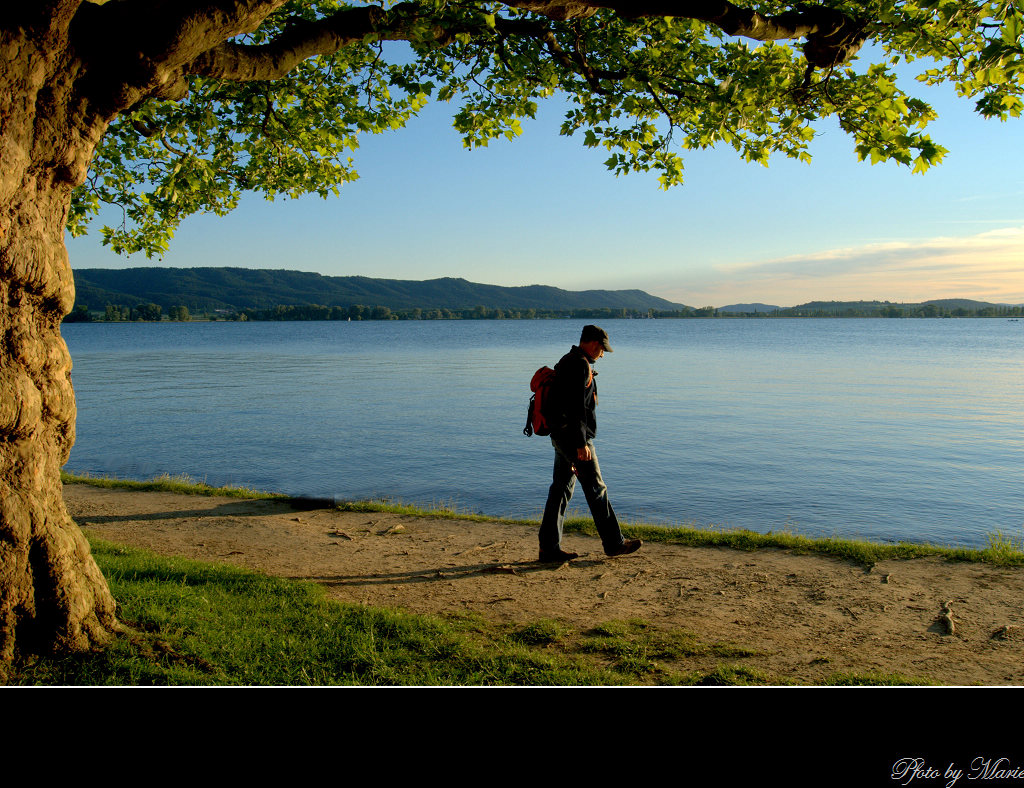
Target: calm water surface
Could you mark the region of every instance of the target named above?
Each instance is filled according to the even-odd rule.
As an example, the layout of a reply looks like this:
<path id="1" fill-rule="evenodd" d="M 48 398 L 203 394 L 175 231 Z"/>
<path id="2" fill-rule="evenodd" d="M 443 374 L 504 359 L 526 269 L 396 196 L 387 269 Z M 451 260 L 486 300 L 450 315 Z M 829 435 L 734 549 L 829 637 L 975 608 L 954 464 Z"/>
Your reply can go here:
<path id="1" fill-rule="evenodd" d="M 608 321 L 614 351 L 599 362 L 598 452 L 614 506 L 623 520 L 678 523 L 978 546 L 995 530 L 1019 537 L 1024 527 L 1023 477 L 1024 323 L 1005 320 L 714 320 Z M 140 479 L 163 473 L 291 493 L 352 498 L 384 497 L 419 504 L 443 504 L 494 515 L 539 517 L 550 478 L 552 450 L 547 439 L 522 436 L 530 378 L 537 367 L 555 362 L 578 338 L 581 321 L 72 324 L 62 327 L 74 360 L 73 379 L 78 400 L 77 440 L 66 469 Z"/>

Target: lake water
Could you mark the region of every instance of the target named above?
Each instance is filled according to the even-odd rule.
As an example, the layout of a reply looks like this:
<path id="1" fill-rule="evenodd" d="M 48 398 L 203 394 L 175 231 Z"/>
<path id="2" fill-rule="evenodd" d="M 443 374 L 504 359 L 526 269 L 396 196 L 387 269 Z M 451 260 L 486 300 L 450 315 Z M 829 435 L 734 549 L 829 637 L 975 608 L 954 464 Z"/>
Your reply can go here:
<path id="1" fill-rule="evenodd" d="M 621 520 L 708 526 L 978 546 L 995 530 L 1019 537 L 1024 527 L 1024 405 L 1024 322 L 1005 320 L 619 320 L 606 323 L 615 352 L 598 362 L 600 399 L 596 445 L 613 504 Z M 142 480 L 163 473 L 282 492 L 349 499 L 383 497 L 408 503 L 453 505 L 461 511 L 539 518 L 550 479 L 552 450 L 548 439 L 522 435 L 531 376 L 537 367 L 555 362 L 577 340 L 582 321 L 454 321 L 69 324 L 62 327 L 74 361 L 73 377 L 78 403 L 77 440 L 66 469 Z M 573 502 L 576 512 L 587 513 L 581 493 Z"/>

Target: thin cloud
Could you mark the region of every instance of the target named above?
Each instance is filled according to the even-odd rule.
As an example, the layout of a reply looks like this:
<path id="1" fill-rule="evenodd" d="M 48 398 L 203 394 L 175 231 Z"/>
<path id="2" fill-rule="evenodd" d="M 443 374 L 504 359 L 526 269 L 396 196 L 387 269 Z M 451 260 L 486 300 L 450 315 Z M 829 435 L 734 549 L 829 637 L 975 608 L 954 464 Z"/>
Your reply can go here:
<path id="1" fill-rule="evenodd" d="M 766 260 L 718 265 L 701 277 L 702 281 L 687 294 L 685 290 L 676 290 L 675 297 L 682 301 L 723 304 L 744 301 L 756 301 L 789 305 L 815 300 L 865 300 L 921 301 L 936 298 L 960 297 L 999 302 L 1024 303 L 1024 226 L 1001 228 L 965 237 L 946 236 L 915 240 L 887 241 Z"/>
<path id="2" fill-rule="evenodd" d="M 1024 226 L 993 230 L 967 237 L 942 237 L 913 241 L 894 241 L 880 242 L 857 247 L 834 249 L 808 254 L 789 256 L 771 260 L 736 263 L 719 266 L 724 272 L 762 270 L 805 270 L 813 266 L 870 267 L 886 269 L 895 264 L 907 264 L 917 260 L 929 260 L 977 256 L 986 260 L 1014 259 L 1020 264 L 1024 250 Z"/>

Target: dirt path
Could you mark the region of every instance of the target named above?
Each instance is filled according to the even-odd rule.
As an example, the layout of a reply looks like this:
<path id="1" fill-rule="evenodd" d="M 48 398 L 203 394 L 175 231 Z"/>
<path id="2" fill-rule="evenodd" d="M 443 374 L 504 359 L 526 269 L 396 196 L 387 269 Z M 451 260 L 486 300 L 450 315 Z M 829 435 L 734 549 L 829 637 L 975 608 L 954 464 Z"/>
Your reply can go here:
<path id="1" fill-rule="evenodd" d="M 346 513 L 328 509 L 299 511 L 284 503 L 104 489 L 78 484 L 64 486 L 68 509 L 83 529 L 102 538 L 167 554 L 236 564 L 276 575 L 322 583 L 339 600 L 439 614 L 466 609 L 502 621 L 560 620 L 580 629 L 611 620 L 642 618 L 660 627 L 686 629 L 706 641 L 723 641 L 755 648 L 759 655 L 732 660 L 777 676 L 814 684 L 837 672 L 894 673 L 957 685 L 1024 685 L 1024 571 L 927 559 L 882 562 L 869 570 L 851 563 L 779 550 L 754 551 L 647 544 L 636 555 L 605 559 L 597 539 L 568 535 L 564 547 L 581 552 L 580 559 L 560 566 L 536 564 L 536 531 L 523 526 L 379 514 Z"/>

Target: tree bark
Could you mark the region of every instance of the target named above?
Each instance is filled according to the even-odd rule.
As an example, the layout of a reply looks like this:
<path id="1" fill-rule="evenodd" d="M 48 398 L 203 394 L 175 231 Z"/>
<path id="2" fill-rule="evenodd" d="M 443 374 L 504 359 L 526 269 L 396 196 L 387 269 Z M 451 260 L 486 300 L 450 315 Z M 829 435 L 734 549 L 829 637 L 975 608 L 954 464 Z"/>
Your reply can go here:
<path id="1" fill-rule="evenodd" d="M 75 405 L 70 375 L 71 359 L 60 333 L 60 321 L 74 303 L 74 284 L 63 237 L 72 187 L 83 177 L 101 128 L 73 127 L 74 102 L 70 82 L 75 65 L 68 60 L 59 24 L 51 19 L 48 25 L 0 31 L 0 217 L 0 681 L 4 680 L 18 652 L 81 651 L 106 643 L 119 628 L 114 612 L 115 603 L 84 538 L 64 507 L 59 473 L 74 443 Z"/>

